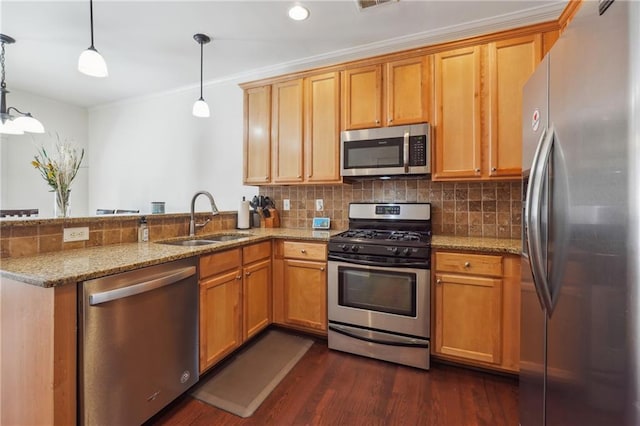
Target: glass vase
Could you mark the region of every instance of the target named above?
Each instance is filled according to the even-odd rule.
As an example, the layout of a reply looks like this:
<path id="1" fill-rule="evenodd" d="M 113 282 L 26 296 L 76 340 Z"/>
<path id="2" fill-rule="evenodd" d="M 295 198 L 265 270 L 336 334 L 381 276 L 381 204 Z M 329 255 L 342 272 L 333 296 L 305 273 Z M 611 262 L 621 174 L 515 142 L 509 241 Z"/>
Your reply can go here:
<path id="1" fill-rule="evenodd" d="M 65 191 L 59 190 L 54 191 L 55 196 L 54 211 L 54 216 L 60 218 L 64 218 L 69 216 L 70 211 L 69 206 L 70 190 Z"/>

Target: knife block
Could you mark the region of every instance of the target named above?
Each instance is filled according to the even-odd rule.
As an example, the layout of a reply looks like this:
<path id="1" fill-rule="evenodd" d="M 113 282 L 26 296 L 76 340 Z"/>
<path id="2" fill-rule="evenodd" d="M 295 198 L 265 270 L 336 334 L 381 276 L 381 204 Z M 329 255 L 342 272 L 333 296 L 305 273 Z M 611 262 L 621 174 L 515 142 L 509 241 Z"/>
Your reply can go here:
<path id="1" fill-rule="evenodd" d="M 274 208 L 270 208 L 268 209 L 270 216 L 271 217 L 264 217 L 264 226 L 267 228 L 276 228 L 280 227 L 280 221 L 279 212 Z"/>

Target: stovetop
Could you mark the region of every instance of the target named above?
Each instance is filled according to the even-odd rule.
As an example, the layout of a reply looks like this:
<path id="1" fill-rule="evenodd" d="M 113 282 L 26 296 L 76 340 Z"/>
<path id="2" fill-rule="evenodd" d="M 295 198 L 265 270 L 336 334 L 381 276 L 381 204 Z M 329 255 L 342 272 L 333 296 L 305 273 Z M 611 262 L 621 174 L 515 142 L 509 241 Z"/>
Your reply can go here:
<path id="1" fill-rule="evenodd" d="M 403 231 L 369 229 L 354 229 L 352 230 L 348 230 L 335 236 L 336 237 L 347 240 L 371 240 L 391 242 L 430 242 L 430 232 L 426 231 L 425 232 Z"/>

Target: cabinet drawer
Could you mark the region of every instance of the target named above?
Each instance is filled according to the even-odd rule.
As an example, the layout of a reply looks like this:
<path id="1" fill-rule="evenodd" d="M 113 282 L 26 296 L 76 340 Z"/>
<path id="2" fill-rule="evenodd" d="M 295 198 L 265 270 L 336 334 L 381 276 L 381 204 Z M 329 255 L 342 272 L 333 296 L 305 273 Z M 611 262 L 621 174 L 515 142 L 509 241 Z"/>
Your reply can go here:
<path id="1" fill-rule="evenodd" d="M 311 260 L 326 260 L 327 253 L 326 255 L 327 248 L 326 244 L 322 243 L 296 242 L 294 241 L 284 241 L 284 257 L 287 258 Z"/>
<path id="2" fill-rule="evenodd" d="M 502 264 L 502 256 L 459 253 L 454 253 L 436 252 L 435 267 L 437 271 L 446 272 L 453 272 L 469 274 L 496 276 L 502 276 L 503 271 Z"/>
<path id="3" fill-rule="evenodd" d="M 199 264 L 200 268 L 200 279 L 241 266 L 241 249 L 239 248 L 203 256 L 201 256 Z"/>
<path id="4" fill-rule="evenodd" d="M 271 241 L 265 241 L 263 242 L 254 244 L 246 246 L 242 248 L 243 260 L 243 264 L 248 264 L 271 256 Z"/>

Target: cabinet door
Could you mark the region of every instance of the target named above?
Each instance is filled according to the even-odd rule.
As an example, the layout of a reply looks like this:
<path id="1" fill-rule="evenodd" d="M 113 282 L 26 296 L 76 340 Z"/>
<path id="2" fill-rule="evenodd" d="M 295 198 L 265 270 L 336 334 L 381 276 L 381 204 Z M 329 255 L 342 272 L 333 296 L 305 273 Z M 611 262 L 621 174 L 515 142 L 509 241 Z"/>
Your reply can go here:
<path id="1" fill-rule="evenodd" d="M 264 86 L 260 87 L 247 89 L 244 94 L 244 170 L 244 184 L 262 184 L 270 182 L 270 175 L 271 159 L 270 152 L 271 148 L 270 143 L 271 131 L 270 127 L 271 119 L 271 86 Z"/>
<path id="2" fill-rule="evenodd" d="M 473 276 L 446 274 L 436 274 L 435 295 L 435 352 L 467 359 L 496 364 L 501 363 L 502 339 L 501 315 L 502 297 L 502 280 L 498 279 Z"/>
<path id="3" fill-rule="evenodd" d="M 271 258 L 257 262 L 243 268 L 244 274 L 244 292 L 243 296 L 244 306 L 244 336 L 245 340 L 251 337 L 268 326 L 271 322 L 272 314 L 271 305 L 272 301 L 271 276 L 272 271 L 271 266 Z"/>
<path id="4" fill-rule="evenodd" d="M 214 276 L 200 283 L 200 369 L 201 373 L 230 353 L 242 344 L 242 331 L 241 300 L 242 280 L 241 269 L 232 271 Z"/>
<path id="5" fill-rule="evenodd" d="M 306 181 L 316 183 L 340 182 L 340 176 L 339 105 L 340 101 L 339 94 L 339 72 L 333 72 L 305 78 L 305 133 Z"/>
<path id="6" fill-rule="evenodd" d="M 481 126 L 480 95 L 481 47 L 477 46 L 434 54 L 435 70 L 435 136 L 434 151 L 435 165 L 432 175 L 434 180 L 442 178 L 471 178 L 480 177 L 481 167 Z"/>
<path id="7" fill-rule="evenodd" d="M 386 102 L 387 110 L 386 117 L 388 126 L 411 124 L 431 121 L 430 116 L 432 98 L 433 56 L 422 56 L 420 57 L 407 59 L 390 62 L 386 64 L 385 84 L 386 88 Z"/>
<path id="8" fill-rule="evenodd" d="M 542 44 L 540 34 L 496 42 L 488 45 L 490 86 L 489 95 L 490 114 L 489 151 L 489 177 L 520 177 L 522 166 L 522 88 L 540 61 Z"/>
<path id="9" fill-rule="evenodd" d="M 285 259 L 283 275 L 284 293 L 284 323 L 314 330 L 327 331 L 326 282 L 326 262 L 304 261 Z"/>
<path id="10" fill-rule="evenodd" d="M 343 70 L 343 91 L 342 95 L 343 101 L 343 126 L 346 130 L 378 127 L 382 126 L 382 121 L 381 117 L 382 111 L 382 65 L 372 65 L 372 66 Z"/>
<path id="11" fill-rule="evenodd" d="M 274 84 L 272 90 L 272 183 L 286 183 L 301 182 L 303 178 L 303 163 L 302 158 L 303 152 L 303 79 L 297 79 Z"/>

